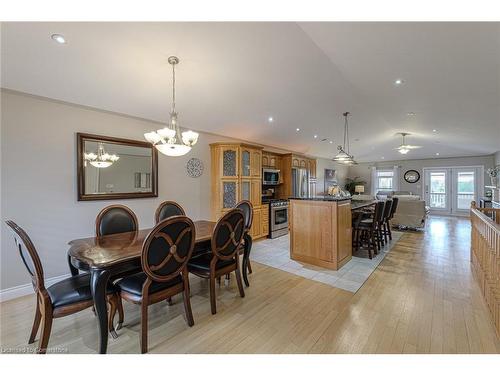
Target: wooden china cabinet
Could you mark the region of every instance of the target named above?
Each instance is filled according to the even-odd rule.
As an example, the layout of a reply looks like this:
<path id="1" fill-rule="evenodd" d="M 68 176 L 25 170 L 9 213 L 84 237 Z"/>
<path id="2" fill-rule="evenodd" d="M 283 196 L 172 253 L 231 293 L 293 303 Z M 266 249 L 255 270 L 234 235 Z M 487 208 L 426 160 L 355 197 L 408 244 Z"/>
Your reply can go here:
<path id="1" fill-rule="evenodd" d="M 211 182 L 212 196 L 211 205 L 212 219 L 217 220 L 226 212 L 232 208 L 241 200 L 249 200 L 252 204 L 254 209 L 253 214 L 253 223 L 250 235 L 255 239 L 268 235 L 268 205 L 262 205 L 261 199 L 262 179 L 262 147 L 255 146 L 242 143 L 215 143 L 210 145 L 211 149 Z"/>

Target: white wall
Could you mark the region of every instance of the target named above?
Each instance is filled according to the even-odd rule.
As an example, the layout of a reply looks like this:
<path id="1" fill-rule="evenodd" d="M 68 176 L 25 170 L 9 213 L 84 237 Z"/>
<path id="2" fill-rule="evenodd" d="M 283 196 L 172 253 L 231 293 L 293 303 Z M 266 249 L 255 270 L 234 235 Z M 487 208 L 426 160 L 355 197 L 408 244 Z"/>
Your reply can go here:
<path id="1" fill-rule="evenodd" d="M 495 155 L 495 165 L 500 166 L 500 151 L 498 151 Z"/>
<path id="2" fill-rule="evenodd" d="M 102 208 L 112 203 L 128 205 L 136 214 L 141 228 L 152 227 L 154 219 L 153 215 L 160 202 L 167 199 L 179 202 L 193 220 L 210 218 L 210 156 L 209 143 L 236 140 L 201 132 L 199 141 L 190 153 L 183 157 L 173 158 L 159 154 L 159 198 L 81 202 L 77 202 L 76 151 L 76 133 L 81 132 L 143 140 L 143 133 L 159 128 L 162 124 L 13 92 L 1 90 L 1 156 L 1 209 L 0 290 L 28 283 L 30 280 L 15 250 L 11 233 L 3 222 L 8 219 L 13 220 L 26 230 L 33 240 L 42 260 L 46 278 L 67 274 L 69 270 L 66 261 L 69 240 L 93 235 L 95 217 Z M 196 179 L 188 177 L 185 166 L 188 160 L 194 156 L 204 162 L 204 174 Z M 321 175 L 324 168 L 331 167 L 328 160 L 318 159 L 318 170 Z M 318 184 L 323 187 L 323 180 L 318 177 Z M 164 118 L 168 118 L 168 110 L 166 106 Z"/>
<path id="3" fill-rule="evenodd" d="M 320 158 L 322 159 L 317 159 L 317 180 L 316 191 L 318 195 L 324 195 L 324 169 L 333 169 L 336 171 L 336 175 L 339 186 L 344 187 L 345 182 L 348 172 L 348 167 L 334 162 L 331 160 Z"/>
<path id="4" fill-rule="evenodd" d="M 14 93 L 2 91 L 1 116 L 1 163 L 2 180 L 1 194 L 2 209 L 1 266 L 0 290 L 27 283 L 29 279 L 14 248 L 12 236 L 3 221 L 9 219 L 13 220 L 26 230 L 33 240 L 43 262 L 46 278 L 69 273 L 66 261 L 67 244 L 69 240 L 93 235 L 95 218 L 100 209 L 112 203 L 126 204 L 137 214 L 141 228 L 152 226 L 155 209 L 161 201 L 169 199 L 179 202 L 193 219 L 208 219 L 210 215 L 210 160 L 209 143 L 231 139 L 201 133 L 198 143 L 187 156 L 175 158 L 159 155 L 159 198 L 105 201 L 77 202 L 76 159 L 76 132 L 82 132 L 142 140 L 144 132 L 159 128 L 159 124 L 137 119 Z M 187 161 L 194 156 L 204 161 L 205 170 L 202 176 L 196 179 L 188 177 L 185 167 Z"/>
<path id="5" fill-rule="evenodd" d="M 464 166 L 484 166 L 485 172 L 484 182 L 490 181 L 486 174 L 486 170 L 494 165 L 494 155 L 488 156 L 466 157 L 458 158 L 438 158 L 432 159 L 410 160 L 391 161 L 372 163 L 361 163 L 355 166 L 350 166 L 348 173 L 349 178 L 358 177 L 367 182 L 366 191 L 371 191 L 371 167 L 374 166 L 382 168 L 392 168 L 395 166 L 401 166 L 400 171 L 400 185 L 399 190 L 410 191 L 415 194 L 422 196 L 423 167 L 441 167 Z M 411 169 L 417 170 L 421 174 L 421 178 L 417 183 L 409 184 L 404 179 L 404 173 Z"/>

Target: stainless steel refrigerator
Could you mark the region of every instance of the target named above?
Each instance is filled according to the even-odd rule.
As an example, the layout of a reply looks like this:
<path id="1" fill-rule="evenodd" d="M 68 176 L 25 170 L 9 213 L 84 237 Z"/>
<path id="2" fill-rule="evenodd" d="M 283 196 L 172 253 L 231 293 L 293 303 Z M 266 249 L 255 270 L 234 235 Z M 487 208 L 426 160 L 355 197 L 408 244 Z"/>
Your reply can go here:
<path id="1" fill-rule="evenodd" d="M 292 196 L 297 197 L 305 198 L 310 196 L 309 183 L 309 175 L 307 169 L 303 168 L 292 168 Z"/>

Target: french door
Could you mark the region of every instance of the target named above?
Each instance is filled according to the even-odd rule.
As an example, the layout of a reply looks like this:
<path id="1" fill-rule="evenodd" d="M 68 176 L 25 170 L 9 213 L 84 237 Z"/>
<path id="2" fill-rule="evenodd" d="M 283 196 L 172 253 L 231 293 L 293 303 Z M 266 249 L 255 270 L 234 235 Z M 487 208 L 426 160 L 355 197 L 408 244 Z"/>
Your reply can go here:
<path id="1" fill-rule="evenodd" d="M 478 200 L 478 194 L 481 190 L 482 180 L 482 168 L 478 167 L 453 167 L 451 168 L 432 168 L 424 169 L 424 194 L 426 203 L 430 208 L 431 212 L 437 213 L 459 215 L 464 215 L 468 214 L 472 200 Z"/>

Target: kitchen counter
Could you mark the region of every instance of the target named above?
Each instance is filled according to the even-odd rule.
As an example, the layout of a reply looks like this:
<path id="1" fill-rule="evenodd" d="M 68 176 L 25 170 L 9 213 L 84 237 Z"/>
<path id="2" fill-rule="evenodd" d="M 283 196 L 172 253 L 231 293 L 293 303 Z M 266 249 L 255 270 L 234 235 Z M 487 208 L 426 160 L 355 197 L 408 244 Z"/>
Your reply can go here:
<path id="1" fill-rule="evenodd" d="M 291 259 L 334 270 L 338 270 L 352 258 L 352 243 L 351 202 L 350 198 L 321 197 L 300 199 L 290 198 L 290 255 Z M 367 202 L 359 202 L 365 206 Z"/>
<path id="2" fill-rule="evenodd" d="M 325 196 L 316 196 L 314 197 L 291 197 L 288 199 L 293 200 L 299 200 L 318 201 L 342 201 L 351 200 L 351 197 L 345 197 Z"/>

